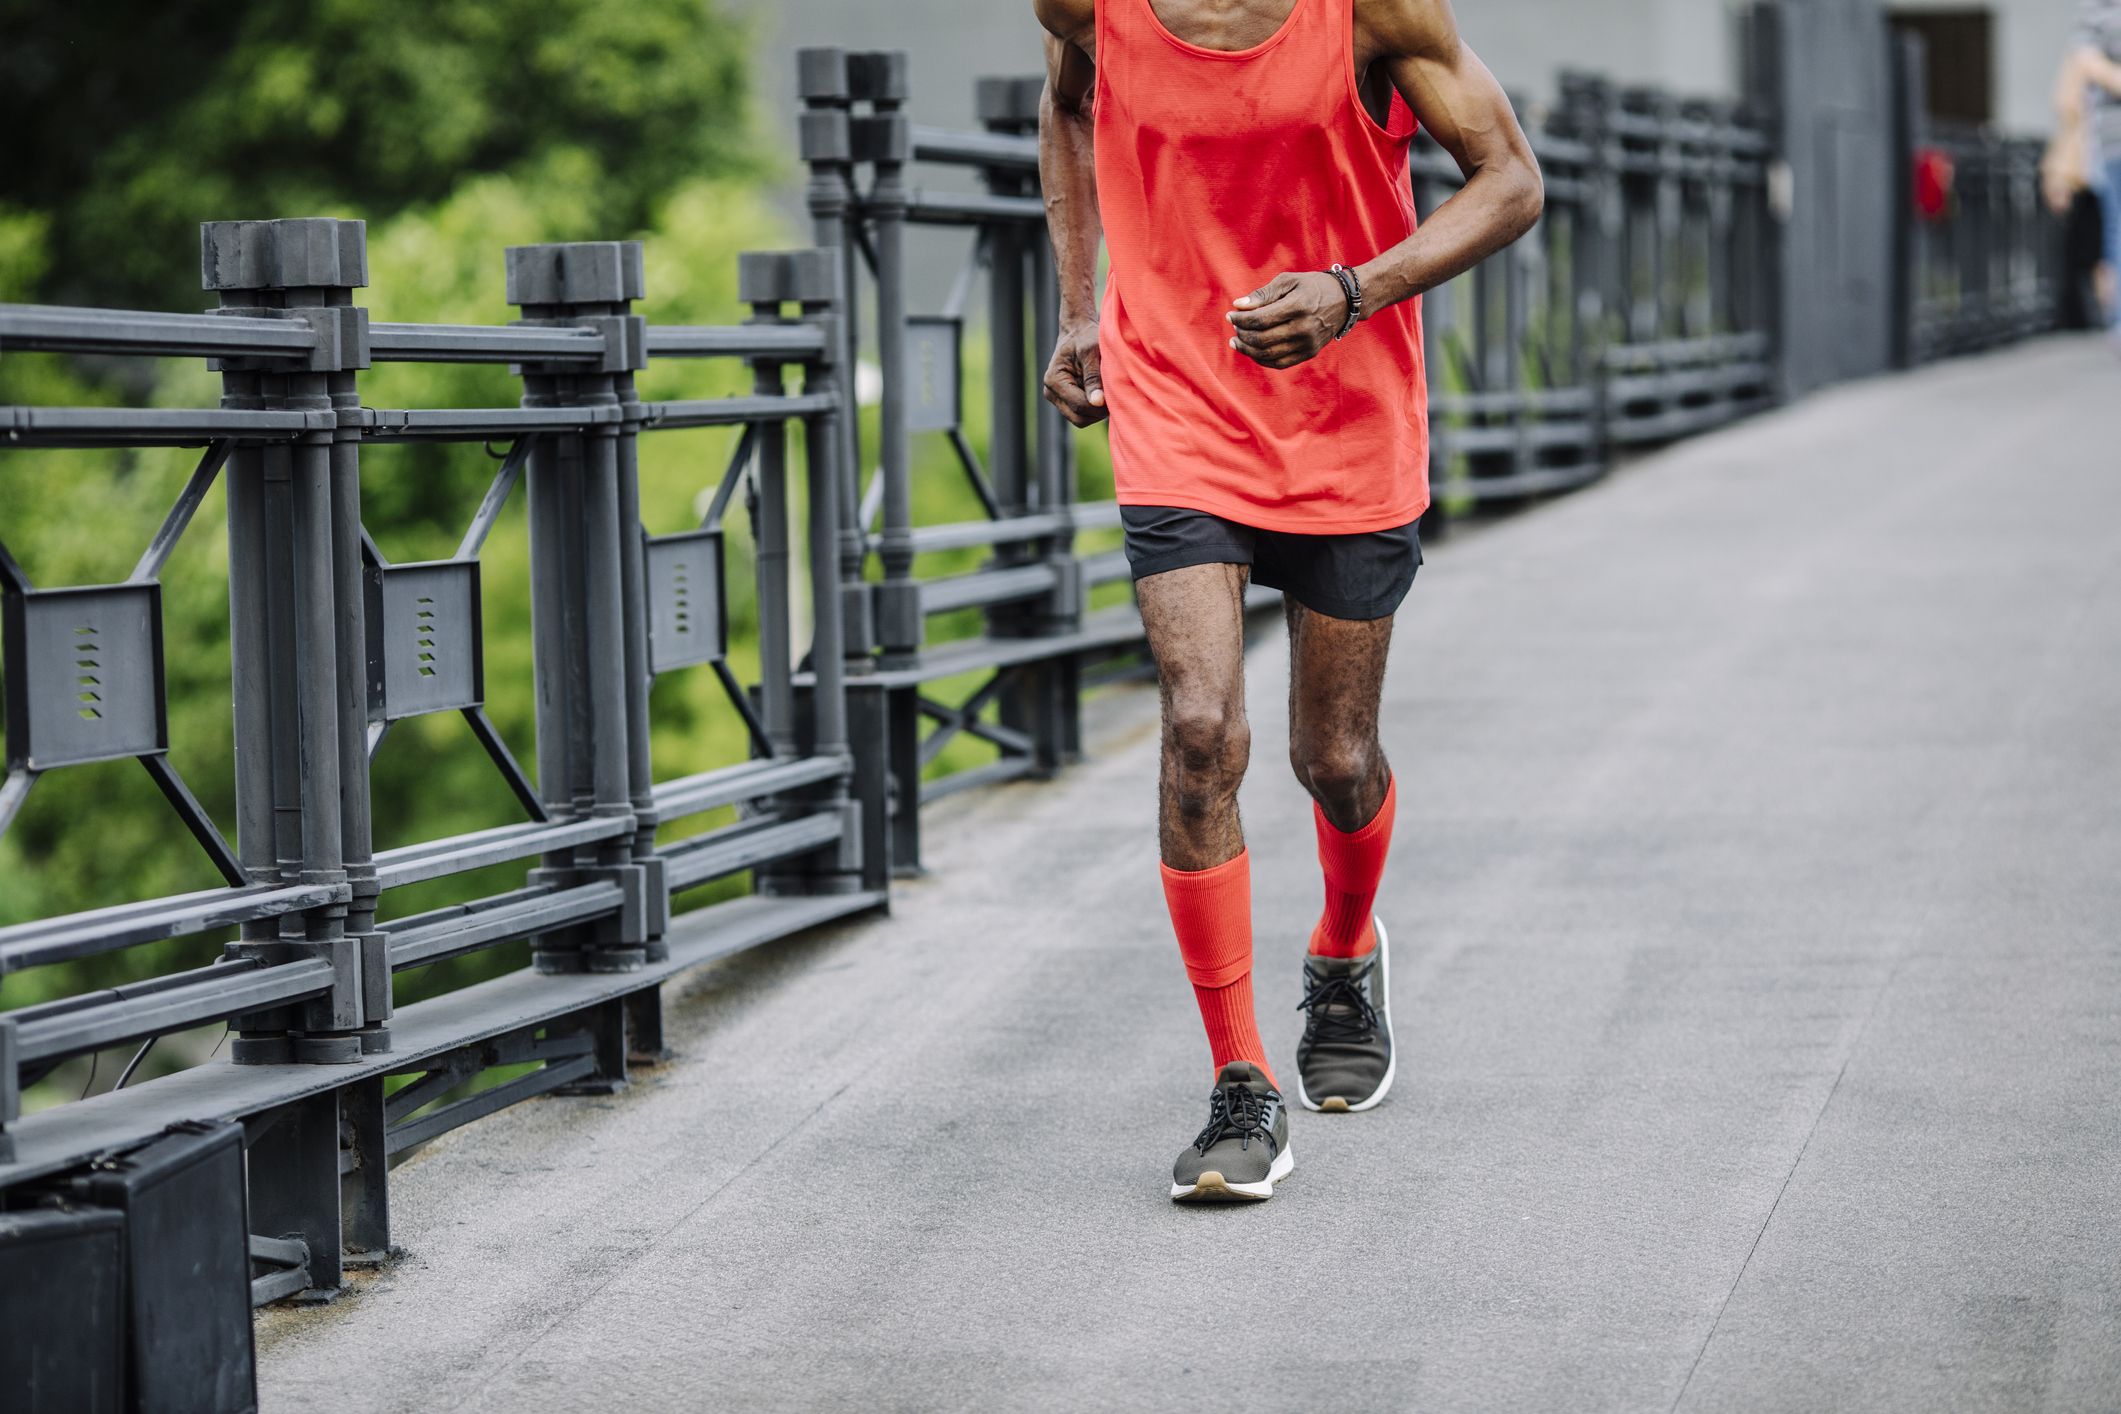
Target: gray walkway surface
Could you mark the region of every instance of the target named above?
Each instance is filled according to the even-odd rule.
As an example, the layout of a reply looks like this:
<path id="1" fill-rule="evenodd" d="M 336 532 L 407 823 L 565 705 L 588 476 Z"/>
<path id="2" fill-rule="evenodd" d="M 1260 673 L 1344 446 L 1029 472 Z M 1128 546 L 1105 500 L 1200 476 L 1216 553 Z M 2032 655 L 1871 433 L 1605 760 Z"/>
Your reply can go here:
<path id="1" fill-rule="evenodd" d="M 2088 1410 L 2121 1408 L 2121 371 L 2096 343 L 2057 341 L 1840 391 L 1667 453 L 1583 494 L 1436 549 L 1402 619 L 1386 701 L 1402 814 L 1381 905 L 1395 936 L 1399 1083 L 1372 1115 L 1295 1117 L 1296 1172 L 1265 1207 L 1190 1211 L 1165 1201 L 1169 1160 L 1203 1119 L 1208 1058 L 1164 917 L 1153 856 L 1153 699 L 1138 690 L 1107 704 L 1101 749 L 1064 784 L 976 793 L 936 816 L 933 877 L 904 887 L 895 915 L 729 963 L 673 991 L 675 1060 L 617 1099 L 544 1099 L 458 1133 L 401 1169 L 394 1193 L 406 1259 L 330 1309 L 269 1314 L 259 1336 L 266 1409 L 1172 1410 Z M 1273 634 L 1250 662 L 1255 770 L 1243 800 L 1254 858 L 1264 1029 L 1278 1065 L 1293 1066 L 1299 952 L 1319 899 L 1308 806 L 1283 764 L 1285 652 Z"/>

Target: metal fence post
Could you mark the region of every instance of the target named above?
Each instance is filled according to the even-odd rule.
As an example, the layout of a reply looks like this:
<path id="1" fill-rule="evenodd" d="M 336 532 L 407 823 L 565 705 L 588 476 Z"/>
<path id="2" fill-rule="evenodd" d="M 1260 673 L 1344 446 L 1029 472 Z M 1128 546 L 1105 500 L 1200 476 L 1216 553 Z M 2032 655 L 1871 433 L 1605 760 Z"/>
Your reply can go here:
<path id="1" fill-rule="evenodd" d="M 1968 346 L 1978 348 L 1986 344 L 1991 290 L 1990 228 L 1991 216 L 1990 165 L 1986 148 L 1978 137 L 1966 147 L 1957 184 L 1960 204 L 1960 222 L 1964 236 L 1960 260 L 1962 325 Z"/>
<path id="2" fill-rule="evenodd" d="M 1729 106 L 1713 100 L 1682 101 L 1679 111 L 1682 121 L 1698 134 L 1698 141 L 1687 162 L 1694 174 L 1692 212 L 1698 233 L 1690 243 L 1699 269 L 1690 273 L 1688 336 L 1712 341 L 1733 331 L 1729 316 L 1729 260 L 1733 216 L 1731 163 L 1725 147 L 1731 127 Z M 1726 381 L 1717 383 L 1706 398 L 1718 417 L 1729 416 L 1735 388 Z M 1717 363 L 1727 365 L 1730 357 L 1722 354 Z"/>
<path id="3" fill-rule="evenodd" d="M 877 330 L 882 393 L 879 463 L 883 486 L 881 532 L 877 540 L 883 580 L 872 587 L 881 669 L 906 668 L 916 664 L 925 631 L 920 588 L 913 578 L 912 499 L 905 240 L 910 197 L 903 173 L 912 153 L 911 127 L 902 109 L 907 95 L 907 56 L 888 51 L 848 55 L 848 79 L 851 98 L 869 103 L 871 114 L 852 120 L 854 157 L 872 166 L 872 186 L 862 205 L 875 255 Z M 910 682 L 885 689 L 883 711 L 890 774 L 893 870 L 899 874 L 920 872 L 921 720 L 918 685 Z"/>
<path id="4" fill-rule="evenodd" d="M 1612 132 L 1613 90 L 1609 82 L 1593 75 L 1564 75 L 1561 90 L 1570 128 L 1582 143 L 1586 154 L 1575 238 L 1579 248 L 1572 256 L 1580 376 L 1593 395 L 1590 415 L 1592 456 L 1600 466 L 1610 462 L 1612 443 L 1612 349 L 1615 319 L 1622 307 L 1625 263 L 1623 197 L 1619 176 L 1617 140 Z"/>
<path id="5" fill-rule="evenodd" d="M 660 872 L 638 856 L 652 844 L 653 819 L 641 820 L 636 801 L 649 799 L 645 742 L 647 666 L 637 493 L 631 473 L 638 419 L 630 375 L 645 364 L 645 331 L 630 305 L 644 292 L 640 242 L 589 242 L 510 247 L 507 252 L 507 300 L 521 310 L 524 325 L 588 328 L 603 334 L 604 358 L 600 368 L 523 364 L 525 407 L 569 406 L 608 410 L 609 417 L 586 430 L 538 439 L 527 459 L 532 560 L 540 793 L 553 817 L 624 820 L 626 831 L 594 844 L 549 855 L 531 880 L 571 885 L 602 879 L 620 885 L 624 902 L 617 914 L 596 924 L 533 939 L 533 958 L 541 971 L 630 971 L 644 965 L 664 914 Z"/>
<path id="6" fill-rule="evenodd" d="M 851 366 L 842 363 L 842 313 L 848 302 L 840 250 L 829 248 L 788 256 L 789 289 L 805 320 L 822 330 L 824 352 L 804 368 L 804 393 L 824 400 L 826 410 L 806 417 L 805 439 L 808 504 L 808 554 L 813 615 L 811 658 L 813 673 L 810 750 L 816 755 L 848 758 L 853 751 L 846 677 L 857 666 L 866 671 L 871 665 L 866 641 L 850 637 L 845 619 L 842 514 L 848 511 L 837 493 L 852 481 L 842 429 L 855 418 Z M 888 848 L 881 839 L 885 804 L 881 790 L 869 796 L 855 795 L 844 778 L 823 788 L 845 820 L 831 878 L 821 886 L 839 892 L 861 887 L 888 890 Z M 872 866 L 866 855 L 872 843 L 885 857 Z"/>
<path id="7" fill-rule="evenodd" d="M 848 55 L 850 92 L 871 105 L 870 115 L 852 120 L 854 155 L 872 165 L 874 182 L 864 204 L 876 254 L 877 334 L 882 386 L 880 462 L 883 485 L 882 522 L 879 545 L 884 581 L 876 587 L 878 634 L 886 667 L 908 664 L 922 646 L 923 624 L 918 587 L 913 581 L 911 442 L 908 413 L 907 304 L 905 240 L 910 193 L 904 182 L 904 167 L 911 157 L 911 129 L 902 109 L 907 93 L 907 62 L 904 53 L 882 52 Z"/>
<path id="8" fill-rule="evenodd" d="M 1789 213 L 1778 197 L 1793 195 L 1794 181 L 1787 157 L 1787 139 L 1784 17 L 1779 0 L 1756 0 L 1742 14 L 1743 105 L 1768 138 L 1768 180 L 1758 212 L 1755 279 L 1751 282 L 1762 329 L 1769 336 L 1770 398 L 1778 402 L 1790 396 L 1788 315 L 1783 296 L 1784 223 Z M 1778 184 L 1790 190 L 1778 193 Z"/>
<path id="9" fill-rule="evenodd" d="M 248 1122 L 249 1225 L 256 1236 L 298 1243 L 306 1255 L 307 1281 L 301 1300 L 329 1300 L 343 1285 L 344 1252 L 339 1091 L 330 1091 L 292 1103 Z"/>
<path id="10" fill-rule="evenodd" d="M 202 225 L 202 281 L 225 313 L 305 321 L 317 334 L 314 351 L 294 360 L 223 360 L 224 406 L 313 413 L 313 428 L 292 444 L 237 444 L 228 463 L 232 657 L 240 861 L 254 882 L 348 884 L 352 902 L 246 926 L 229 954 L 271 963 L 312 956 L 333 964 L 333 986 L 318 1000 L 236 1019 L 238 1062 L 353 1062 L 365 1051 L 387 1050 L 390 980 L 387 950 L 373 928 L 376 884 L 370 849 L 366 737 L 366 646 L 361 578 L 356 371 L 367 365 L 367 311 L 351 305 L 351 291 L 366 284 L 365 227 L 360 221 L 299 219 L 257 222 L 215 222 Z"/>
<path id="11" fill-rule="evenodd" d="M 783 422 L 770 421 L 754 427 L 752 523 L 756 562 L 760 712 L 774 756 L 790 757 L 798 754 L 792 655 L 792 587 L 787 474 L 788 430 Z M 779 322 L 779 288 L 769 279 L 762 281 L 760 263 L 747 256 L 740 261 L 740 298 L 751 307 L 753 325 Z M 786 392 L 781 356 L 769 355 L 752 360 L 754 394 L 777 398 Z"/>
<path id="12" fill-rule="evenodd" d="M 1892 204 L 1891 230 L 1895 251 L 1891 307 L 1893 327 L 1893 363 L 1897 368 L 1911 368 L 1921 361 L 1920 321 L 1921 237 L 1910 197 L 1905 191 Z M 1925 40 L 1916 33 L 1898 33 L 1892 47 L 1894 94 L 1893 173 L 1911 187 L 1917 148 L 1922 139 L 1925 111 Z"/>
<path id="13" fill-rule="evenodd" d="M 1057 410 L 1033 395 L 1044 363 L 1058 338 L 1058 282 L 1045 232 L 1004 220 L 988 226 L 993 355 L 990 366 L 994 437 L 989 459 L 1004 512 L 1015 515 L 1030 509 L 1058 517 L 1063 529 L 1056 535 L 997 549 L 998 564 L 1036 560 L 1053 569 L 1056 587 L 1040 601 L 989 611 L 996 634 L 1063 635 L 1080 627 L 1085 593 L 1068 520 L 1074 491 L 1071 438 Z M 1030 736 L 1039 777 L 1049 777 L 1079 752 L 1079 673 L 1076 659 L 1063 657 L 1026 665 L 1000 703 L 1002 722 Z M 985 78 L 976 84 L 976 113 L 987 131 L 1014 136 L 1036 135 L 1044 78 Z M 991 166 L 981 173 L 990 193 L 1001 196 L 1036 195 L 1036 183 L 1017 170 Z"/>
<path id="14" fill-rule="evenodd" d="M 653 679 L 648 638 L 649 608 L 640 501 L 636 434 L 643 413 L 630 370 L 617 374 L 624 430 L 617 440 L 622 609 L 625 626 L 625 709 L 628 749 L 628 784 L 635 823 L 630 867 L 642 871 L 644 914 L 642 929 L 647 961 L 667 959 L 668 891 L 655 840 L 659 817 L 655 801 L 650 728 L 649 697 Z"/>
<path id="15" fill-rule="evenodd" d="M 835 357 L 834 386 L 840 405 L 836 466 L 838 479 L 837 562 L 847 685 L 848 728 L 854 767 L 853 794 L 863 807 L 863 886 L 886 890 L 892 867 L 891 812 L 892 793 L 891 710 L 897 694 L 874 681 L 878 636 L 875 598 L 864 576 L 869 546 L 862 514 L 863 443 L 856 383 L 862 265 L 857 238 L 862 216 L 856 184 L 853 97 L 847 52 L 834 48 L 808 48 L 798 51 L 798 95 L 802 103 L 800 150 L 812 173 L 806 193 L 817 247 L 834 254 L 840 275 L 838 300 L 830 319 Z"/>
<path id="16" fill-rule="evenodd" d="M 1559 79 L 1558 102 L 1546 121 L 1548 134 L 1575 148 L 1575 162 L 1562 186 L 1567 199 L 1557 200 L 1551 176 L 1546 220 L 1552 225 L 1549 251 L 1561 250 L 1562 232 L 1566 238 L 1566 267 L 1548 270 L 1550 308 L 1565 311 L 1567 339 L 1560 346 L 1565 386 L 1577 390 L 1585 400 L 1578 411 L 1585 433 L 1580 455 L 1593 465 L 1603 465 L 1604 448 L 1599 444 L 1596 411 L 1598 383 L 1592 371 L 1597 328 L 1602 316 L 1602 291 L 1595 277 L 1599 244 L 1595 228 L 1597 188 L 1594 179 L 1599 138 L 1580 95 L 1581 76 L 1563 72 Z"/>
<path id="17" fill-rule="evenodd" d="M 343 1177 L 341 1189 L 342 1241 L 345 1262 L 371 1266 L 387 1260 L 392 1250 L 389 1199 L 385 1078 L 377 1076 L 351 1085 L 341 1092 L 338 1118 L 344 1141 Z"/>
<path id="18" fill-rule="evenodd" d="M 753 308 L 753 325 L 789 325 L 783 306 L 797 305 L 800 321 L 817 327 L 823 335 L 821 353 L 803 364 L 803 395 L 821 400 L 822 410 L 805 414 L 806 557 L 812 612 L 809 685 L 798 712 L 789 698 L 796 736 L 787 752 L 849 760 L 848 655 L 841 621 L 839 496 L 843 390 L 837 365 L 840 268 L 837 250 L 747 253 L 739 259 L 739 297 Z M 770 731 L 775 718 L 770 704 L 791 691 L 790 630 L 792 592 L 785 432 L 776 425 L 760 442 L 760 559 L 761 637 L 776 636 L 779 643 L 761 642 L 762 691 Z M 775 894 L 851 892 L 864 886 L 865 860 L 871 846 L 889 852 L 880 836 L 884 805 L 882 790 L 858 798 L 842 776 L 782 797 L 814 815 L 822 808 L 840 814 L 842 827 L 835 844 L 757 874 L 761 891 Z M 776 358 L 755 360 L 760 394 L 783 392 L 783 364 Z M 771 561 L 764 547 L 769 539 L 778 547 Z M 877 887 L 888 886 L 888 878 L 879 873 Z"/>
<path id="19" fill-rule="evenodd" d="M 2042 151 L 2034 142 L 2021 143 L 2021 158 L 2027 169 L 2026 179 L 2037 232 L 2033 240 L 2032 265 L 2037 305 L 2029 327 L 2032 332 L 2049 332 L 2059 324 L 2061 283 L 2066 278 L 2065 223 L 2048 211 L 2041 196 L 2039 171 Z"/>
<path id="20" fill-rule="evenodd" d="M 1019 223 L 999 218 L 982 224 L 981 232 L 988 249 L 990 438 L 986 463 L 997 502 L 1004 518 L 1025 515 L 1036 495 L 1028 472 L 1027 259 L 1031 243 Z M 1015 171 L 987 167 L 980 175 L 991 195 L 1024 196 L 1026 183 Z M 982 81 L 978 90 L 980 116 L 989 131 L 1007 131 L 1005 109 L 998 123 L 988 112 L 997 95 L 991 84 Z M 1019 558 L 1014 547 L 999 547 L 998 559 Z"/>
<path id="21" fill-rule="evenodd" d="M 1632 160 L 1622 172 L 1629 278 L 1627 289 L 1627 338 L 1633 344 L 1654 344 L 1670 331 L 1669 223 L 1672 217 L 1662 94 L 1653 89 L 1634 87 L 1619 92 L 1617 115 L 1624 124 L 1620 145 Z"/>
<path id="22" fill-rule="evenodd" d="M 801 154 L 811 173 L 806 193 L 816 247 L 833 253 L 840 275 L 832 327 L 839 392 L 845 403 L 844 414 L 837 419 L 839 440 L 837 464 L 840 473 L 837 554 L 841 574 L 842 627 L 853 670 L 856 654 L 865 660 L 876 644 L 872 602 L 862 574 L 867 552 L 860 514 L 860 482 L 863 469 L 859 409 L 855 389 L 860 271 L 854 228 L 856 222 L 851 105 L 846 53 L 840 49 L 810 48 L 798 52 L 798 92 L 804 107 L 800 120 Z"/>

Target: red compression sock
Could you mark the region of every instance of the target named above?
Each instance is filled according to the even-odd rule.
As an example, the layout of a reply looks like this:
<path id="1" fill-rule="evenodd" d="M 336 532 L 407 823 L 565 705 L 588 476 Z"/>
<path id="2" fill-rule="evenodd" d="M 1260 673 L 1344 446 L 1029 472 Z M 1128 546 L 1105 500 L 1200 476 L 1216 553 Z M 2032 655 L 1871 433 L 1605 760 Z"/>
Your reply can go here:
<path id="1" fill-rule="evenodd" d="M 1160 865 L 1166 899 L 1182 957 L 1194 988 L 1217 1072 L 1232 1059 L 1255 1063 L 1274 1083 L 1256 1023 L 1252 985 L 1252 928 L 1249 853 L 1243 850 L 1231 860 L 1203 871 L 1183 871 Z"/>
<path id="2" fill-rule="evenodd" d="M 1389 778 L 1384 800 L 1372 820 L 1353 833 L 1340 832 L 1314 802 L 1314 818 L 1325 887 L 1323 915 L 1314 929 L 1309 949 L 1311 955 L 1335 958 L 1358 958 L 1376 947 L 1372 909 L 1387 858 L 1395 815 L 1396 778 Z"/>

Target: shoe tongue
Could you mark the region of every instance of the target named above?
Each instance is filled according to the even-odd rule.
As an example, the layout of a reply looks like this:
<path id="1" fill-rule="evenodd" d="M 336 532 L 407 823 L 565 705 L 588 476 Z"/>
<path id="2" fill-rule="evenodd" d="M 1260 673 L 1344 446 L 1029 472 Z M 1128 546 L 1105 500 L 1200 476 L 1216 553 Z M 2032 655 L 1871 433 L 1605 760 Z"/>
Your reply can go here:
<path id="1" fill-rule="evenodd" d="M 1350 959 L 1306 954 L 1305 965 L 1322 977 L 1351 976 L 1365 967 L 1373 960 L 1374 954 L 1366 954 Z"/>
<path id="2" fill-rule="evenodd" d="M 1216 1087 L 1221 1088 L 1232 1085 L 1244 1085 L 1260 1093 L 1271 1091 L 1273 1087 L 1261 1070 L 1252 1063 L 1244 1061 L 1232 1061 L 1223 1066 L 1216 1076 Z"/>

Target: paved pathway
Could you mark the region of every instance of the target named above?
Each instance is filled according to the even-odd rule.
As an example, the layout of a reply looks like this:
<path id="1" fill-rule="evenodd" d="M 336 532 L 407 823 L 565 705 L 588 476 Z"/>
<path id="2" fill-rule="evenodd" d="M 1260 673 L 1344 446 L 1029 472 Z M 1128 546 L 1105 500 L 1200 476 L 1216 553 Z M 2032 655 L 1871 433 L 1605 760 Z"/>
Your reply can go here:
<path id="1" fill-rule="evenodd" d="M 1200 1123 L 1208 1063 L 1161 908 L 1152 854 L 1153 701 L 1136 691 L 1104 705 L 1104 746 L 1065 786 L 1007 788 L 954 802 L 936 820 L 933 878 L 905 887 L 894 917 L 736 961 L 693 980 L 674 1001 L 677 1061 L 618 1099 L 543 1100 L 462 1131 L 402 1169 L 394 1192 L 408 1260 L 329 1310 L 271 1314 L 260 1329 L 265 1408 L 885 1410 L 2085 1410 L 2121 1408 L 2121 456 L 2113 436 L 2121 370 L 2095 343 L 2054 342 L 1821 395 L 1790 411 L 1676 449 L 1594 490 L 1437 549 L 1401 623 L 1386 707 L 1404 803 L 1383 903 L 1399 950 L 1400 1085 L 1374 1115 L 1296 1117 L 1297 1172 L 1263 1209 L 1189 1211 L 1164 1200 L 1168 1159 Z M 1257 769 L 1243 799 L 1254 850 L 1266 1037 L 1286 1067 L 1296 1038 L 1297 952 L 1317 902 L 1307 806 L 1282 765 L 1284 656 L 1276 635 L 1251 660 Z"/>

